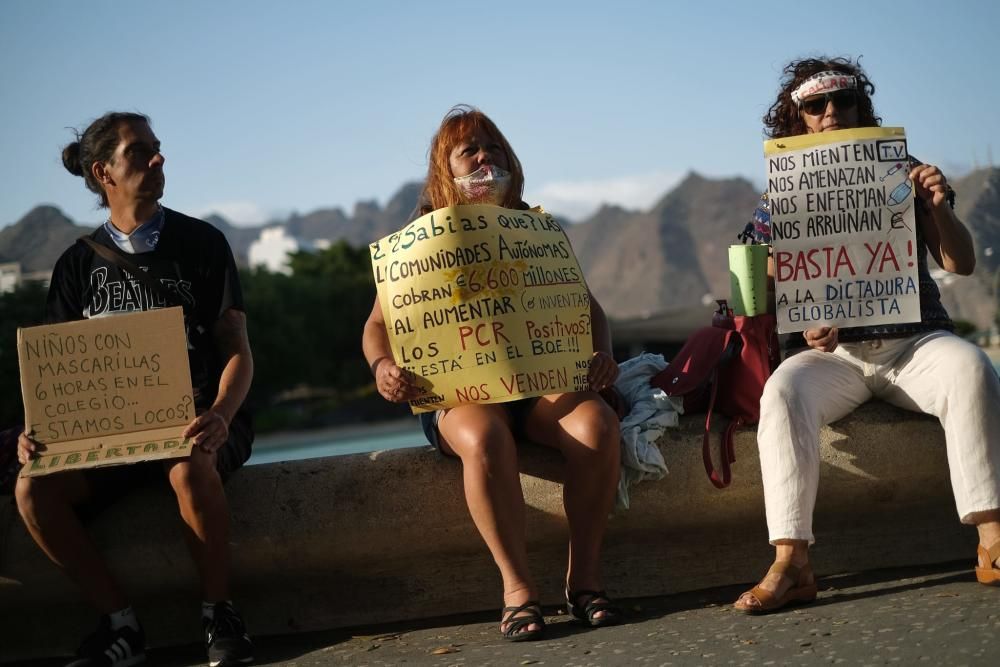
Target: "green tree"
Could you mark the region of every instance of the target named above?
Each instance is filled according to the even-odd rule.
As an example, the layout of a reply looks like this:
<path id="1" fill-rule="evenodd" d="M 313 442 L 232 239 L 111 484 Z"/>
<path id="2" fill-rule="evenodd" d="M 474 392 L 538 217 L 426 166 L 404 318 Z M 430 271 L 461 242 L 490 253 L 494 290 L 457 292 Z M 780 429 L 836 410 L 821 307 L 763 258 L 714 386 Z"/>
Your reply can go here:
<path id="1" fill-rule="evenodd" d="M 280 392 L 303 386 L 341 393 L 350 392 L 371 382 L 360 349 L 361 333 L 375 295 L 368 247 L 354 249 L 343 241 L 317 253 L 296 253 L 289 259 L 293 274 L 288 276 L 258 269 L 245 273 L 242 278 L 248 315 L 248 330 L 255 361 L 255 373 L 252 396 L 256 404 L 268 403 Z"/>

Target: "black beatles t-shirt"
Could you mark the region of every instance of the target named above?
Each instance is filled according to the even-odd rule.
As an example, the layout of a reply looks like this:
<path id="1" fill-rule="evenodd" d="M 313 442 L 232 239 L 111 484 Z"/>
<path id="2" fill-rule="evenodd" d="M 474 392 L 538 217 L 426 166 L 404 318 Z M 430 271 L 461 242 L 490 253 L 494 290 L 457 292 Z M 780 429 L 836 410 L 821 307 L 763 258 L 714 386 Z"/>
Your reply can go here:
<path id="1" fill-rule="evenodd" d="M 158 245 L 154 251 L 141 254 L 123 254 L 102 226 L 88 236 L 96 242 L 112 249 L 157 278 L 183 304 L 187 332 L 189 357 L 195 404 L 199 411 L 211 406 L 216 396 L 222 369 L 220 357 L 211 333 L 212 326 L 224 311 L 230 308 L 245 310 L 238 273 L 231 250 L 223 234 L 207 223 L 165 208 L 165 218 Z M 129 275 L 127 271 L 103 259 L 82 242 L 77 242 L 63 253 L 53 271 L 47 302 L 47 322 L 54 323 L 167 307 L 174 305 Z"/>

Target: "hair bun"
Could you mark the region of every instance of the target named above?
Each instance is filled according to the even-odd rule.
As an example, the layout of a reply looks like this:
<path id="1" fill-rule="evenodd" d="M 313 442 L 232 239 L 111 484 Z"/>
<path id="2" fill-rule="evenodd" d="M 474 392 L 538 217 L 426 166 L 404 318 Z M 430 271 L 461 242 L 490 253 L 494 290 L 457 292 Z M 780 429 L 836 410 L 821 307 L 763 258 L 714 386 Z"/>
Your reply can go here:
<path id="1" fill-rule="evenodd" d="M 79 141 L 74 141 L 66 146 L 62 152 L 62 162 L 67 171 L 76 176 L 84 176 L 81 161 L 81 147 Z"/>

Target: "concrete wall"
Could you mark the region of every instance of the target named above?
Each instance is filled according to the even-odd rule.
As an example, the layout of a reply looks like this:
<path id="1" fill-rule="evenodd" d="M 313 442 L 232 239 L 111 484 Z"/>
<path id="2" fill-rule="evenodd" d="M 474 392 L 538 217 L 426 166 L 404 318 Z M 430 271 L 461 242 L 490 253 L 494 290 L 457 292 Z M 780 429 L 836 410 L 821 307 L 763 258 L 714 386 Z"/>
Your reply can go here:
<path id="1" fill-rule="evenodd" d="M 468 515 L 462 493 L 460 464 L 423 448 L 249 467 L 239 472 L 227 486 L 232 509 L 235 595 L 253 634 L 261 635 L 497 609 L 501 606 L 500 578 Z M 815 567 L 820 574 L 968 558 L 972 568 L 976 541 L 974 529 L 958 523 L 948 479 L 943 435 L 936 420 L 874 403 L 823 431 L 821 485 L 816 514 Z M 641 597 L 757 580 L 770 564 L 754 430 L 737 433 L 733 486 L 720 492 L 707 481 L 702 465 L 700 419 L 691 417 L 659 442 L 671 473 L 663 481 L 642 483 L 633 488 L 631 509 L 612 517 L 605 550 L 605 583 L 615 597 Z M 172 495 L 165 489 L 147 489 L 108 510 L 93 525 L 94 533 L 130 592 L 152 645 L 199 641 L 197 577 L 184 547 Z M 0 660 L 70 649 L 95 624 L 95 615 L 31 541 L 12 506 L 3 499 L 0 521 Z M 525 445 L 522 449 L 522 482 L 528 507 L 528 536 L 533 568 L 547 605 L 561 601 L 567 538 L 561 496 L 559 456 L 548 450 Z"/>

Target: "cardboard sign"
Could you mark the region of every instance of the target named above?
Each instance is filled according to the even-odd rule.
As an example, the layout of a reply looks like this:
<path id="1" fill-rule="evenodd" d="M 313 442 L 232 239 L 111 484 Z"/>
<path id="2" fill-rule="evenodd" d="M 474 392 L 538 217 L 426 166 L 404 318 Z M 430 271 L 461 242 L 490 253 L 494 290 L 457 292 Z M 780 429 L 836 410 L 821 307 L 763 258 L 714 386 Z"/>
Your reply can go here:
<path id="1" fill-rule="evenodd" d="M 370 246 L 378 294 L 396 364 L 413 372 L 426 394 L 410 402 L 414 414 L 469 403 L 497 403 L 527 397 L 587 389 L 587 376 L 593 351 L 589 294 L 582 272 L 563 229 L 549 214 L 535 210 L 513 210 L 487 205 L 465 205 L 435 210 Z"/>
<path id="2" fill-rule="evenodd" d="M 911 182 L 904 128 L 858 128 L 765 141 L 779 333 L 795 332 L 822 326 L 858 326 L 920 321 L 913 186 Z"/>
<path id="3" fill-rule="evenodd" d="M 17 340 L 26 429 L 33 439 L 46 446 L 43 455 L 23 467 L 22 476 L 43 475 L 63 470 L 120 464 L 190 455 L 191 442 L 180 436 L 195 415 L 182 308 L 176 307 L 65 323 L 18 329 Z"/>

